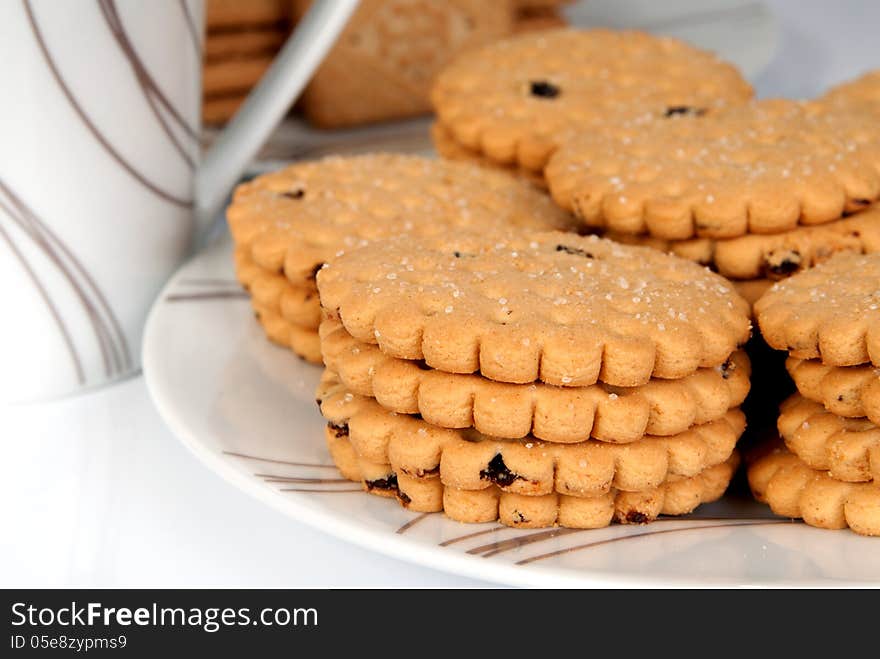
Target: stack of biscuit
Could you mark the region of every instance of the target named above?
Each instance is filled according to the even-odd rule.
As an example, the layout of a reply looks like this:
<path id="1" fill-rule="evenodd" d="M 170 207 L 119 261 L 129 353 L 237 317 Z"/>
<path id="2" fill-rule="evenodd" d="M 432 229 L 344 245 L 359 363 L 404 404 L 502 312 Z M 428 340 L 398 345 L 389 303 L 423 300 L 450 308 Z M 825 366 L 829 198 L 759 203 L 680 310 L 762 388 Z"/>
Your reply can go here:
<path id="1" fill-rule="evenodd" d="M 764 339 L 775 349 L 788 351 L 787 368 L 799 391 L 783 403 L 777 426 L 782 441 L 769 444 L 754 458 L 747 473 L 755 498 L 768 504 L 776 514 L 803 519 L 812 526 L 835 529 L 848 527 L 863 535 L 880 535 L 880 370 L 880 255 L 861 255 L 841 254 L 809 271 L 794 276 L 774 286 L 754 306 Z"/>
<path id="2" fill-rule="evenodd" d="M 559 30 L 499 42 L 455 62 L 439 75 L 431 96 L 438 116 L 432 133 L 437 150 L 446 157 L 501 167 L 547 186 L 556 202 L 579 218 L 584 228 L 621 242 L 651 246 L 705 264 L 735 282 L 742 295 L 753 302 L 773 283 L 841 251 L 872 252 L 880 249 L 880 213 L 869 208 L 880 196 L 880 138 L 869 102 L 878 96 L 876 75 L 840 88 L 813 104 L 779 100 L 750 102 L 751 89 L 732 66 L 681 42 L 633 32 Z"/>
<path id="3" fill-rule="evenodd" d="M 880 137 L 873 114 L 852 109 L 843 111 L 825 104 L 777 100 L 754 102 L 700 117 L 683 114 L 663 122 L 584 135 L 568 142 L 553 155 L 545 171 L 552 195 L 560 205 L 573 211 L 590 230 L 602 232 L 615 240 L 652 246 L 706 264 L 735 282 L 742 293 L 753 302 L 774 282 L 814 265 L 839 252 L 871 253 L 880 250 L 880 212 L 870 207 L 880 196 Z"/>
<path id="4" fill-rule="evenodd" d="M 203 57 L 203 93 L 202 116 L 204 124 L 220 124 L 231 118 L 248 94 L 269 67 L 289 34 L 291 13 L 290 0 L 208 0 L 206 4 L 206 29 Z"/>
<path id="5" fill-rule="evenodd" d="M 447 233 L 460 230 L 513 226 L 535 229 L 573 229 L 572 218 L 531 186 L 500 173 L 480 169 L 470 165 L 406 155 L 378 154 L 346 158 L 336 157 L 296 164 L 241 185 L 236 190 L 227 217 L 235 245 L 235 262 L 238 279 L 250 293 L 255 313 L 270 339 L 312 362 L 321 363 L 318 330 L 321 312 L 314 278 L 318 269 L 338 255 L 375 240 L 406 233 L 416 236 Z"/>
<path id="6" fill-rule="evenodd" d="M 739 347 L 750 334 L 749 308 L 724 279 L 688 261 L 645 248 L 623 246 L 594 236 L 519 230 L 461 231 L 419 237 L 405 236 L 375 242 L 334 259 L 316 276 L 322 307 L 321 346 L 327 368 L 318 391 L 329 450 L 341 472 L 373 494 L 394 498 L 414 511 L 440 511 L 460 522 L 499 522 L 513 527 L 599 528 L 613 522 L 646 523 L 661 514 L 680 515 L 722 496 L 738 464 L 735 446 L 746 425 L 739 408 L 749 389 L 749 361 Z"/>

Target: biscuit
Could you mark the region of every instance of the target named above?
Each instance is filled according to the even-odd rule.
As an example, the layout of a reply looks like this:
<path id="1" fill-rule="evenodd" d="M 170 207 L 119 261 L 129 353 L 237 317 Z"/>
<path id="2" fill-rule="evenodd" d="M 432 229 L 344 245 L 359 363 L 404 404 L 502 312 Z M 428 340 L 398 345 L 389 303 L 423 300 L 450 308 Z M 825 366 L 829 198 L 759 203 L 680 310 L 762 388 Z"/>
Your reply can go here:
<path id="1" fill-rule="evenodd" d="M 313 287 L 299 286 L 294 285 L 281 275 L 267 273 L 264 271 L 251 282 L 249 289 L 254 304 L 277 311 L 287 322 L 300 328 L 315 331 L 320 323 L 321 313 L 317 290 Z"/>
<path id="2" fill-rule="evenodd" d="M 322 364 L 319 337 L 314 330 L 304 329 L 291 323 L 283 317 L 278 311 L 252 303 L 256 318 L 270 340 L 274 343 L 290 349 L 297 355 L 306 361 L 317 364 Z"/>
<path id="3" fill-rule="evenodd" d="M 240 0 L 208 0 L 205 4 L 206 23 L 208 30 L 232 29 L 256 25 L 269 25 L 284 21 L 290 17 L 290 0 L 248 0 L 244 2 Z"/>
<path id="4" fill-rule="evenodd" d="M 245 57 L 262 54 L 274 54 L 282 47 L 288 35 L 287 30 L 276 27 L 263 27 L 230 32 L 210 32 L 205 35 L 203 57 L 209 62 L 239 57 Z"/>
<path id="5" fill-rule="evenodd" d="M 457 53 L 483 45 L 510 34 L 513 27 L 513 14 L 508 1 L 462 0 L 362 0 L 337 41 L 312 78 L 303 96 L 303 110 L 311 123 L 326 129 L 430 113 L 429 91 L 433 78 Z M 299 15 L 311 4 L 310 0 L 294 0 Z"/>
<path id="6" fill-rule="evenodd" d="M 859 213 L 821 225 L 804 226 L 779 234 L 749 235 L 723 240 L 701 238 L 679 241 L 670 241 L 649 236 L 635 236 L 608 231 L 604 236 L 619 242 L 649 246 L 711 267 L 726 277 L 738 280 L 753 280 L 758 279 L 779 280 L 816 265 L 839 253 L 869 254 L 880 251 L 880 209 L 873 207 Z"/>
<path id="7" fill-rule="evenodd" d="M 785 100 L 766 100 L 727 109 L 703 118 L 685 114 L 645 125 L 601 131 L 587 131 L 562 145 L 555 153 L 544 171 L 553 199 L 580 218 L 587 227 L 678 240 L 696 237 L 729 238 L 750 234 L 774 234 L 792 230 L 799 225 L 814 225 L 828 222 L 865 207 L 880 197 L 880 136 L 876 129 L 876 118 L 872 114 L 830 111 L 826 106 Z"/>
<path id="8" fill-rule="evenodd" d="M 224 123 L 233 117 L 243 103 L 247 96 L 245 92 L 238 92 L 228 96 L 216 96 L 208 98 L 204 98 L 202 102 L 202 123 L 209 125 L 215 125 Z"/>
<path id="9" fill-rule="evenodd" d="M 749 484 L 755 498 L 760 502 L 767 503 L 775 514 L 792 518 L 802 518 L 808 525 L 829 529 L 842 529 L 848 527 L 861 535 L 880 536 L 880 487 L 873 483 L 851 483 L 835 480 L 825 472 L 812 469 L 783 447 L 777 445 L 766 448 L 764 454 L 752 461 L 747 470 Z"/>
<path id="10" fill-rule="evenodd" d="M 431 425 L 418 417 L 393 413 L 382 407 L 373 399 L 352 394 L 329 369 L 323 376 L 316 395 L 322 414 L 327 420 L 327 442 L 341 435 L 347 437 L 358 459 L 369 465 L 388 465 L 399 477 L 402 473 L 413 478 L 438 477 L 444 486 L 467 490 L 481 490 L 494 485 L 506 492 L 534 496 L 556 493 L 584 497 L 606 494 L 612 490 L 637 491 L 658 487 L 672 475 L 689 477 L 729 459 L 745 427 L 745 416 L 738 410 L 731 410 L 721 419 L 697 426 L 671 437 L 646 437 L 624 446 L 589 440 L 575 444 L 546 443 L 531 437 L 515 440 L 507 440 L 484 435 L 469 429 L 446 429 Z"/>
<path id="11" fill-rule="evenodd" d="M 828 366 L 817 360 L 805 360 L 789 357 L 786 362 L 786 369 L 794 381 L 800 394 L 806 399 L 822 404 L 830 413 L 844 417 L 866 417 L 875 423 L 880 424 L 880 370 L 870 365 L 846 367 Z"/>
<path id="12" fill-rule="evenodd" d="M 546 183 L 540 173 L 535 172 L 509 165 L 505 165 L 495 162 L 475 151 L 469 149 L 454 141 L 445 128 L 435 121 L 431 126 L 430 131 L 432 142 L 435 150 L 442 158 L 469 163 L 478 166 L 503 172 L 516 177 L 526 180 L 542 190 L 546 190 Z"/>
<path id="13" fill-rule="evenodd" d="M 880 254 L 863 255 L 841 254 L 819 265 L 775 284 L 756 304 L 754 309 L 762 334 L 769 345 L 778 350 L 788 350 L 791 356 L 801 359 L 819 359 L 828 366 L 852 366 L 870 362 L 876 366 L 880 364 Z"/>
<path id="14" fill-rule="evenodd" d="M 396 413 L 420 415 L 427 423 L 446 428 L 473 428 L 485 435 L 506 438 L 520 438 L 530 435 L 545 441 L 561 443 L 581 442 L 591 438 L 614 443 L 632 442 L 646 435 L 670 436 L 723 417 L 729 410 L 742 404 L 749 390 L 750 363 L 744 351 L 735 352 L 721 367 L 702 369 L 682 380 L 653 380 L 641 387 L 626 390 L 599 384 L 581 388 L 557 387 L 541 383 L 521 385 L 495 382 L 475 375 L 450 374 L 424 368 L 421 363 L 387 357 L 374 345 L 358 342 L 349 335 L 339 323 L 328 320 L 321 325 L 321 348 L 325 363 L 353 394 L 373 398 L 386 409 Z"/>
<path id="15" fill-rule="evenodd" d="M 515 11 L 520 12 L 557 10 L 568 4 L 571 4 L 573 0 L 513 0 L 512 4 Z"/>
<path id="16" fill-rule="evenodd" d="M 837 109 L 852 109 L 880 113 L 880 70 L 874 70 L 864 74 L 857 79 L 842 83 L 833 87 L 817 100 L 822 103 L 826 103 Z"/>
<path id="17" fill-rule="evenodd" d="M 513 26 L 513 33 L 515 34 L 563 28 L 569 25 L 564 17 L 555 6 L 545 8 L 534 8 L 522 9 L 516 13 Z"/>
<path id="18" fill-rule="evenodd" d="M 749 100 L 753 91 L 733 66 L 678 40 L 625 31 L 559 29 L 520 35 L 459 56 L 436 77 L 430 98 L 439 122 L 458 143 L 497 162 L 540 173 L 554 149 L 573 134 L 616 123 L 641 123 L 685 107 L 702 109 Z"/>
<path id="19" fill-rule="evenodd" d="M 755 279 L 753 280 L 733 280 L 731 283 L 739 295 L 749 303 L 752 307 L 759 298 L 773 285 L 774 281 L 769 279 Z"/>
<path id="20" fill-rule="evenodd" d="M 206 63 L 203 68 L 202 82 L 204 95 L 208 99 L 215 97 L 226 97 L 235 94 L 249 91 L 261 78 L 271 65 L 274 59 L 271 54 L 257 54 L 247 57 L 219 60 Z"/>
<path id="21" fill-rule="evenodd" d="M 572 496 L 555 493 L 533 496 L 506 491 L 494 485 L 478 490 L 467 490 L 446 486 L 437 475 L 414 478 L 402 472 L 395 472 L 391 466 L 359 462 L 347 436 L 343 431 L 328 428 L 326 435 L 330 453 L 344 477 L 361 482 L 366 492 L 376 495 L 396 498 L 403 507 L 416 512 L 443 512 L 451 519 L 467 523 L 483 523 L 497 521 L 505 525 L 520 528 L 538 528 L 556 525 L 571 528 L 603 528 L 614 522 L 643 524 L 654 520 L 660 515 L 682 515 L 692 512 L 698 505 L 718 500 L 726 490 L 739 462 L 736 452 L 728 460 L 689 477 L 672 476 L 664 483 L 654 488 L 636 492 L 613 490 L 592 497 Z"/>
<path id="22" fill-rule="evenodd" d="M 686 515 L 703 503 L 715 501 L 723 495 L 736 469 L 738 458 L 735 454 L 728 461 L 688 478 L 673 477 L 661 486 L 640 492 L 628 492 L 616 491 L 596 497 L 577 497 L 555 494 L 531 497 L 490 489 L 479 491 L 458 490 L 447 486 L 443 493 L 444 513 L 452 519 L 467 523 L 493 521 L 493 500 L 497 501 L 495 518 L 504 525 L 522 528 L 541 528 L 555 525 L 570 528 L 602 528 L 616 521 L 622 524 L 644 524 L 653 521 L 660 515 Z M 474 512 L 482 513 L 475 517 Z"/>
<path id="23" fill-rule="evenodd" d="M 504 174 L 461 163 L 397 154 L 377 154 L 351 157 L 334 157 L 296 164 L 238 186 L 226 215 L 236 245 L 248 247 L 252 260 L 262 268 L 279 273 L 283 271 L 292 283 L 313 282 L 317 269 L 336 256 L 370 241 L 397 235 L 444 235 L 469 228 L 479 230 L 510 226 L 538 229 L 573 229 L 573 219 L 533 186 Z"/>
<path id="24" fill-rule="evenodd" d="M 246 248 L 238 246 L 234 253 L 234 259 L 236 275 L 240 283 L 251 295 L 253 304 L 275 311 L 291 324 L 301 328 L 317 331 L 321 320 L 321 312 L 317 289 L 313 281 L 306 284 L 293 284 L 282 275 L 268 271 L 254 264 Z"/>
<path id="25" fill-rule="evenodd" d="M 424 238 L 389 239 L 343 255 L 317 273 L 322 308 L 357 340 L 375 344 L 390 357 L 425 361 L 429 367 L 451 373 L 478 373 L 500 382 L 529 383 L 539 380 L 553 385 L 580 387 L 600 382 L 625 387 L 644 385 L 651 377 L 677 379 L 723 363 L 750 336 L 749 305 L 734 292 L 728 281 L 693 263 L 646 248 L 624 246 L 593 236 L 584 237 L 557 232 L 499 232 L 492 234 L 460 233 Z"/>
<path id="26" fill-rule="evenodd" d="M 827 471 L 833 479 L 850 482 L 880 481 L 880 428 L 867 419 L 840 417 L 828 411 L 820 404 L 806 399 L 795 393 L 782 404 L 778 421 L 778 429 L 788 448 L 812 469 Z"/>

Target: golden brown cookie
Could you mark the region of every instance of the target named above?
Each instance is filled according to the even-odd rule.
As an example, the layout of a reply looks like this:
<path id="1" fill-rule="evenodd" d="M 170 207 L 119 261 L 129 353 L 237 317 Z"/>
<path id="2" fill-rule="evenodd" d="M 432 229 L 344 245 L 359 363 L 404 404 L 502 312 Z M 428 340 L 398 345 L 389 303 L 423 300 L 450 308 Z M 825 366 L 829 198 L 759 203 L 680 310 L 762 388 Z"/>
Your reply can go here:
<path id="1" fill-rule="evenodd" d="M 788 448 L 812 469 L 827 471 L 832 478 L 843 481 L 852 482 L 880 481 L 880 428 L 867 419 L 840 417 L 828 411 L 820 404 L 804 398 L 798 394 L 794 394 L 782 404 L 778 421 L 778 429 Z"/>
<path id="2" fill-rule="evenodd" d="M 430 238 L 389 239 L 343 255 L 318 272 L 318 285 L 323 309 L 359 341 L 376 344 L 390 357 L 425 361 L 429 367 L 452 373 L 476 373 L 501 382 L 530 383 L 539 380 L 555 385 L 581 387 L 601 381 L 614 386 L 638 386 L 655 377 L 674 380 L 723 363 L 750 335 L 749 306 L 723 278 L 691 262 L 645 248 L 623 246 L 594 236 L 584 237 L 557 232 L 499 232 L 495 234 L 454 233 Z"/>
<path id="3" fill-rule="evenodd" d="M 303 98 L 303 109 L 310 122 L 323 128 L 334 128 L 430 113 L 429 93 L 432 79 L 457 53 L 483 45 L 510 34 L 513 27 L 513 13 L 507 0 L 361 0 L 360 4 L 338 40 L 309 83 Z M 298 16 L 312 4 L 311 0 L 293 0 Z"/>
<path id="4" fill-rule="evenodd" d="M 513 33 L 517 34 L 563 28 L 569 24 L 557 7 L 548 7 L 546 8 L 535 8 L 523 9 L 516 12 L 513 25 Z"/>
<path id="5" fill-rule="evenodd" d="M 207 0 L 205 4 L 206 23 L 208 30 L 236 29 L 245 26 L 270 25 L 285 21 L 290 15 L 290 0 Z"/>
<path id="6" fill-rule="evenodd" d="M 467 229 L 480 230 L 511 226 L 540 229 L 571 229 L 573 219 L 532 186 L 507 175 L 461 163 L 397 154 L 377 154 L 351 157 L 331 157 L 315 161 L 299 163 L 240 185 L 226 214 L 236 245 L 248 247 L 253 262 L 267 270 L 285 274 L 292 283 L 313 282 L 317 269 L 337 255 L 373 240 L 399 235 L 442 235 Z"/>
<path id="7" fill-rule="evenodd" d="M 702 118 L 686 114 L 640 126 L 601 131 L 587 131 L 561 145 L 544 172 L 554 199 L 564 208 L 573 211 L 588 227 L 633 234 L 649 234 L 663 239 L 682 240 L 694 237 L 729 238 L 750 234 L 774 234 L 792 230 L 799 225 L 815 225 L 838 219 L 845 213 L 856 211 L 880 198 L 880 135 L 876 128 L 876 117 L 867 113 L 833 112 L 824 105 L 782 100 L 766 100 L 735 107 Z"/>
<path id="8" fill-rule="evenodd" d="M 724 276 L 737 280 L 753 280 L 758 279 L 779 280 L 816 265 L 839 253 L 869 254 L 880 251 L 880 209 L 873 207 L 856 214 L 824 224 L 812 226 L 801 226 L 785 233 L 761 235 L 752 234 L 725 240 L 702 238 L 678 241 L 673 241 L 647 236 L 636 236 L 608 231 L 606 237 L 627 244 L 638 244 L 653 247 L 712 267 Z"/>
<path id="9" fill-rule="evenodd" d="M 506 438 L 520 438 L 530 435 L 549 442 L 576 443 L 592 438 L 613 443 L 629 443 L 647 435 L 670 436 L 684 432 L 691 427 L 723 418 L 729 410 L 742 404 L 749 390 L 750 363 L 744 351 L 735 352 L 721 367 L 700 370 L 682 380 L 652 380 L 642 387 L 621 388 L 598 384 L 586 387 L 557 387 L 540 383 L 521 385 L 496 382 L 477 375 L 445 373 L 427 368 L 421 363 L 387 357 L 375 345 L 359 342 L 352 338 L 338 322 L 327 320 L 321 325 L 321 348 L 324 361 L 351 393 L 372 398 L 391 412 L 420 415 L 427 423 L 446 428 L 473 428 L 485 435 Z"/>
<path id="10" fill-rule="evenodd" d="M 868 363 L 880 366 L 880 254 L 864 255 L 843 254 L 837 256 L 809 270 L 797 274 L 774 285 L 755 305 L 755 313 L 763 336 L 769 345 L 778 350 L 788 350 L 791 356 L 801 359 L 819 359 L 829 366 L 851 366 Z"/>
<path id="11" fill-rule="evenodd" d="M 843 367 L 828 366 L 817 360 L 805 360 L 789 357 L 785 366 L 802 396 L 810 400 L 821 404 L 831 413 L 845 417 L 866 417 L 875 423 L 880 423 L 880 369 L 870 365 Z"/>
<path id="12" fill-rule="evenodd" d="M 325 435 L 330 453 L 343 476 L 354 481 L 360 481 L 367 492 L 379 496 L 396 498 L 402 506 L 417 512 L 443 512 L 452 519 L 468 523 L 500 522 L 505 525 L 521 528 L 537 528 L 555 525 L 572 528 L 602 528 L 616 521 L 620 523 L 648 523 L 661 515 L 684 515 L 694 510 L 698 505 L 716 500 L 724 494 L 740 460 L 736 452 L 726 461 L 690 477 L 672 476 L 663 484 L 643 491 L 629 492 L 611 489 L 606 493 L 593 496 L 570 496 L 555 492 L 534 496 L 515 493 L 491 484 L 480 490 L 464 490 L 445 485 L 437 473 L 414 477 L 402 471 L 397 471 L 389 464 L 370 463 L 358 458 L 345 429 L 328 426 Z"/>
<path id="13" fill-rule="evenodd" d="M 556 492 L 573 496 L 595 496 L 612 490 L 635 491 L 654 487 L 666 481 L 670 475 L 691 476 L 728 459 L 745 427 L 745 416 L 738 410 L 731 410 L 721 419 L 693 427 L 675 436 L 659 437 L 648 436 L 627 445 L 617 445 L 590 440 L 573 444 L 546 443 L 533 437 L 509 440 L 488 436 L 469 429 L 446 429 L 431 425 L 418 417 L 390 412 L 379 405 L 374 399 L 354 394 L 340 383 L 336 374 L 327 369 L 315 394 L 331 434 L 346 434 L 358 458 L 370 464 L 389 464 L 396 472 L 419 478 L 438 474 L 445 486 L 478 490 L 495 485 L 506 491 L 533 496 Z"/>
<path id="14" fill-rule="evenodd" d="M 227 96 L 213 96 L 208 98 L 204 98 L 202 102 L 202 120 L 205 125 L 218 125 L 227 121 L 233 117 L 243 103 L 246 97 L 246 92 L 236 92 Z"/>
<path id="15" fill-rule="evenodd" d="M 750 464 L 747 472 L 750 486 L 756 499 L 769 505 L 772 511 L 778 515 L 794 518 L 802 518 L 809 525 L 821 528 L 836 529 L 850 528 L 858 534 L 876 536 L 880 535 L 880 487 L 873 483 L 849 483 L 835 480 L 825 472 L 812 469 L 796 456 L 779 445 L 768 449 Z"/>
<path id="16" fill-rule="evenodd" d="M 746 300 L 750 305 L 754 305 L 757 300 L 774 284 L 773 280 L 767 279 L 756 279 L 754 280 L 733 280 L 731 282 L 738 294 Z"/>
<path id="17" fill-rule="evenodd" d="M 842 83 L 831 88 L 818 100 L 839 109 L 854 109 L 880 113 L 880 69 L 868 72 L 856 79 Z"/>
<path id="18" fill-rule="evenodd" d="M 256 317 L 269 339 L 274 343 L 290 349 L 298 356 L 311 363 L 322 364 L 322 359 L 320 349 L 320 341 L 316 331 L 299 327 L 289 322 L 276 310 L 264 307 L 256 303 L 252 303 Z"/>
<path id="19" fill-rule="evenodd" d="M 679 41 L 636 32 L 561 29 L 524 34 L 460 56 L 437 76 L 430 97 L 439 121 L 458 143 L 497 162 L 540 172 L 553 150 L 573 134 L 613 123 L 639 123 L 687 108 L 702 110 L 728 103 L 739 103 L 751 98 L 752 90 L 735 68 L 712 55 Z"/>
<path id="20" fill-rule="evenodd" d="M 288 35 L 288 31 L 282 27 L 276 26 L 268 26 L 225 32 L 210 32 L 205 35 L 203 55 L 206 61 L 210 62 L 228 59 L 275 53 L 282 47 Z"/>
<path id="21" fill-rule="evenodd" d="M 213 61 L 205 64 L 202 77 L 203 91 L 206 98 L 225 97 L 247 92 L 257 83 L 272 64 L 273 58 L 271 54 L 256 54 L 247 57 L 233 58 Z"/>
<path id="22" fill-rule="evenodd" d="M 454 141 L 445 128 L 435 121 L 431 126 L 431 137 L 435 151 L 443 158 L 460 161 L 506 173 L 513 176 L 524 179 L 542 190 L 546 190 L 546 183 L 541 174 L 511 165 L 505 165 L 495 162 L 475 151 L 469 149 Z"/>

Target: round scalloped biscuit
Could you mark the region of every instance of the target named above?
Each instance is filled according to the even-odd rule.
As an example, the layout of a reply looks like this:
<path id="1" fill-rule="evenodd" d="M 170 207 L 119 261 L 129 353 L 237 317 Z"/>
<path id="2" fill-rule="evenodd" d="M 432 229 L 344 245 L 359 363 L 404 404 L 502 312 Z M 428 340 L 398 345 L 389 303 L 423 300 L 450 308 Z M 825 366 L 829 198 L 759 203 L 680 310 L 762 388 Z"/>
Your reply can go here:
<path id="1" fill-rule="evenodd" d="M 810 400 L 821 404 L 831 413 L 848 418 L 865 417 L 880 425 L 880 369 L 871 365 L 844 367 L 828 366 L 817 360 L 805 360 L 789 357 L 786 362 L 786 367 L 802 396 Z"/>
<path id="2" fill-rule="evenodd" d="M 724 276 L 735 280 L 750 281 L 760 279 L 779 280 L 819 264 L 839 253 L 866 254 L 880 252 L 880 208 L 873 207 L 850 216 L 817 226 L 801 226 L 785 233 L 762 235 L 753 234 L 724 240 L 702 238 L 678 241 L 671 241 L 644 235 L 636 236 L 607 231 L 605 237 L 625 244 L 644 245 L 709 266 Z M 747 299 L 757 291 L 740 291 Z"/>
<path id="3" fill-rule="evenodd" d="M 735 107 L 702 118 L 683 116 L 626 130 L 586 132 L 568 141 L 555 152 L 544 173 L 554 199 L 592 228 L 678 240 L 695 237 L 729 238 L 750 234 L 773 234 L 791 230 L 798 226 L 826 223 L 863 208 L 880 197 L 880 135 L 876 128 L 876 117 L 867 113 L 835 112 L 822 105 L 783 100 L 768 100 Z"/>
<path id="4" fill-rule="evenodd" d="M 574 528 L 604 528 L 613 522 L 645 524 L 662 515 L 684 515 L 691 512 L 699 505 L 717 500 L 724 494 L 740 461 L 736 452 L 727 460 L 690 477 L 671 476 L 668 481 L 654 488 L 635 492 L 613 490 L 591 497 L 572 496 L 555 493 L 533 496 L 506 491 L 494 485 L 478 490 L 465 490 L 447 486 L 435 475 L 413 477 L 394 469 L 391 465 L 369 463 L 358 459 L 346 432 L 328 426 L 325 435 L 331 455 L 344 477 L 361 483 L 365 491 L 378 496 L 396 498 L 402 506 L 415 512 L 443 512 L 453 520 L 468 523 L 483 523 L 496 521 L 516 528 L 539 528 L 551 526 Z"/>
<path id="5" fill-rule="evenodd" d="M 308 362 L 318 364 L 323 363 L 320 349 L 320 340 L 318 334 L 315 330 L 302 328 L 289 322 L 276 310 L 253 304 L 256 318 L 270 340 L 280 346 L 290 349 L 298 356 Z"/>
<path id="6" fill-rule="evenodd" d="M 849 528 L 862 535 L 880 536 L 880 487 L 873 483 L 849 483 L 836 480 L 824 472 L 811 469 L 795 455 L 781 447 L 775 447 L 751 463 L 747 470 L 748 480 L 753 494 L 758 501 L 768 504 L 775 514 L 786 517 L 803 519 L 808 525 L 829 529 Z"/>
<path id="7" fill-rule="evenodd" d="M 820 404 L 804 398 L 798 394 L 794 394 L 782 404 L 778 421 L 778 429 L 788 448 L 812 469 L 827 471 L 833 479 L 850 482 L 866 482 L 880 479 L 880 428 L 867 419 L 840 417 L 828 411 Z"/>
<path id="8" fill-rule="evenodd" d="M 623 246 L 594 236 L 585 237 L 556 232 L 528 233 L 500 232 L 491 234 L 462 233 L 427 239 L 390 239 L 347 254 L 320 271 L 318 281 L 323 310 L 359 341 L 376 344 L 390 357 L 425 361 L 431 368 L 452 373 L 480 373 L 485 377 L 502 382 L 529 383 L 539 380 L 554 385 L 579 387 L 599 382 L 628 387 L 645 384 L 650 378 L 679 379 L 702 368 L 720 365 L 750 336 L 750 307 L 723 278 L 691 262 L 645 248 Z"/>
<path id="9" fill-rule="evenodd" d="M 629 31 L 562 29 L 518 36 L 463 54 L 437 76 L 430 96 L 439 122 L 455 142 L 494 161 L 540 173 L 552 151 L 574 134 L 614 123 L 640 125 L 657 117 L 684 112 L 700 112 L 728 103 L 741 103 L 752 97 L 752 89 L 733 66 L 704 51 L 674 39 Z"/>
<path id="10" fill-rule="evenodd" d="M 880 254 L 864 255 L 843 254 L 836 256 L 812 269 L 807 270 L 775 284 L 755 305 L 755 313 L 763 337 L 770 346 L 778 350 L 788 350 L 791 356 L 802 359 L 818 359 L 830 366 L 852 366 L 870 362 L 876 366 L 880 364 Z"/>
<path id="11" fill-rule="evenodd" d="M 442 158 L 470 163 L 474 165 L 505 173 L 526 180 L 541 189 L 546 190 L 546 183 L 540 173 L 528 170 L 512 165 L 506 165 L 494 161 L 476 151 L 471 150 L 456 142 L 441 124 L 434 122 L 430 129 L 432 141 L 435 150 Z"/>
<path id="12" fill-rule="evenodd" d="M 721 367 L 701 370 L 680 380 L 652 380 L 646 385 L 630 389 L 597 384 L 581 388 L 536 384 L 512 384 L 495 382 L 477 375 L 445 373 L 427 368 L 422 363 L 387 357 L 374 345 L 362 343 L 352 338 L 339 323 L 328 320 L 321 325 L 321 350 L 326 365 L 352 393 L 372 398 L 391 412 L 420 415 L 427 423 L 446 428 L 473 428 L 485 435 L 504 438 L 520 438 L 530 435 L 549 442 L 574 443 L 592 438 L 613 443 L 628 443 L 649 435 L 669 436 L 681 433 L 693 426 L 720 419 L 731 409 L 741 405 L 749 391 L 750 362 L 744 351 L 735 352 Z"/>
<path id="13" fill-rule="evenodd" d="M 295 164 L 281 170 L 258 177 L 237 187 L 226 214 L 236 245 L 247 247 L 255 264 L 274 273 L 284 273 L 292 283 L 310 282 L 321 265 L 350 249 L 374 240 L 399 235 L 443 235 L 465 229 L 479 230 L 512 226 L 544 230 L 573 228 L 572 218 L 532 185 L 501 172 L 495 172 L 469 164 L 400 154 L 376 154 L 350 157 L 332 157 Z"/>
<path id="14" fill-rule="evenodd" d="M 880 113 L 880 69 L 868 72 L 856 79 L 842 83 L 833 87 L 817 100 L 839 109 L 856 109 Z"/>
<path id="15" fill-rule="evenodd" d="M 505 491 L 532 496 L 546 495 L 555 492 L 571 496 L 596 496 L 612 490 L 635 491 L 657 487 L 673 476 L 692 476 L 729 458 L 745 427 L 745 416 L 738 410 L 731 410 L 721 419 L 697 426 L 672 437 L 645 437 L 625 446 L 591 441 L 574 444 L 553 444 L 530 438 L 507 440 L 486 436 L 472 430 L 454 430 L 434 426 L 417 417 L 389 412 L 373 399 L 353 394 L 328 369 L 323 376 L 316 395 L 322 414 L 328 421 L 328 434 L 347 436 L 359 458 L 370 464 L 389 464 L 396 473 L 418 478 L 438 475 L 444 486 L 477 491 L 494 485 Z"/>

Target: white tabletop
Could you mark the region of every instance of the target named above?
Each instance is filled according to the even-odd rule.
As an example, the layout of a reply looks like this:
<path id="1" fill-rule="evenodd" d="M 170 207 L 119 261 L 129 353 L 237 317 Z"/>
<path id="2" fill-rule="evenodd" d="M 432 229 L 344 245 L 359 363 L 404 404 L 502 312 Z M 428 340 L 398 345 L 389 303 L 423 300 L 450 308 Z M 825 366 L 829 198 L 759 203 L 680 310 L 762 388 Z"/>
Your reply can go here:
<path id="1" fill-rule="evenodd" d="M 168 586 L 191 585 L 274 586 L 467 586 L 478 582 L 393 560 L 339 541 L 281 515 L 243 494 L 201 465 L 166 429 L 152 406 L 141 376 L 92 393 L 55 402 L 0 411 L 0 432 L 6 452 L 0 466 L 0 585 Z M 880 22 L 880 3 L 867 1 L 769 0 L 781 24 L 779 49 L 773 62 L 755 83 L 760 96 L 814 96 L 827 86 L 871 68 L 880 68 L 880 49 L 874 33 Z"/>

